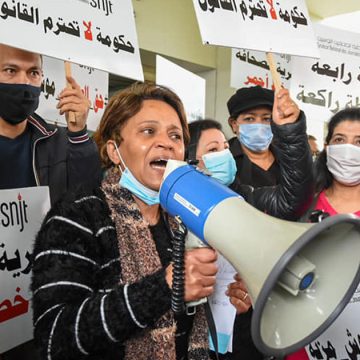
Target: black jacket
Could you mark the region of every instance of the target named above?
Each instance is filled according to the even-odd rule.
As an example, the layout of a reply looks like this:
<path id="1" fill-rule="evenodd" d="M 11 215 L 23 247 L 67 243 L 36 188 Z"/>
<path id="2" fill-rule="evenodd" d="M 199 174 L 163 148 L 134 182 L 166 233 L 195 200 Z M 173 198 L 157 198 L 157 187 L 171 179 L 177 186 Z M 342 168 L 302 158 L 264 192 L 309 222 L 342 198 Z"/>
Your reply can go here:
<path id="1" fill-rule="evenodd" d="M 35 242 L 33 274 L 31 288 L 33 293 L 34 333 L 41 359 L 58 359 L 119 360 L 124 358 L 124 342 L 142 331 L 142 324 L 152 327 L 156 320 L 170 309 L 171 292 L 165 280 L 165 268 L 143 278 L 139 281 L 125 286 L 119 284 L 122 273 L 117 235 L 109 207 L 101 190 L 97 189 L 91 193 L 86 191 L 83 195 L 68 194 L 65 200 L 55 204 L 47 215 Z M 129 192 L 127 197 L 133 199 Z M 129 216 L 135 216 L 133 211 Z"/>
<path id="2" fill-rule="evenodd" d="M 276 185 L 256 188 L 255 189 L 252 185 L 242 181 L 247 175 L 245 169 L 251 166 L 251 162 L 243 152 L 236 151 L 235 159 L 237 163 L 241 162 L 245 163 L 245 166 L 240 166 L 234 183 L 230 185 L 230 188 L 244 197 L 247 201 L 258 209 L 268 214 L 282 219 L 296 221 L 300 217 L 310 204 L 313 194 L 313 185 L 314 181 L 313 176 L 311 154 L 307 140 L 305 115 L 302 112 L 300 118 L 294 123 L 279 126 L 273 123 L 271 125 L 274 136 L 273 139 L 272 148 L 279 166 L 279 179 Z"/>
<path id="3" fill-rule="evenodd" d="M 75 133 L 69 132 L 66 128 L 48 124 L 39 116 L 35 114 L 28 118 L 29 131 L 31 131 L 33 168 L 35 178 L 37 185 L 44 185 L 49 186 L 51 202 L 53 205 L 66 192 L 80 185 L 91 188 L 95 187 L 99 182 L 101 174 L 100 160 L 96 146 L 92 140 L 88 136 L 86 129 Z"/>
<path id="4" fill-rule="evenodd" d="M 275 160 L 269 169 L 265 171 L 252 162 L 244 152 L 240 143 L 237 137 L 234 137 L 229 140 L 230 150 L 233 155 L 236 162 L 237 170 L 236 177 L 241 180 L 241 184 L 250 185 L 256 187 L 270 186 L 274 185 L 278 183 L 280 178 L 280 169 L 275 154 Z M 274 155 L 275 153 L 275 149 L 271 144 L 269 148 Z"/>

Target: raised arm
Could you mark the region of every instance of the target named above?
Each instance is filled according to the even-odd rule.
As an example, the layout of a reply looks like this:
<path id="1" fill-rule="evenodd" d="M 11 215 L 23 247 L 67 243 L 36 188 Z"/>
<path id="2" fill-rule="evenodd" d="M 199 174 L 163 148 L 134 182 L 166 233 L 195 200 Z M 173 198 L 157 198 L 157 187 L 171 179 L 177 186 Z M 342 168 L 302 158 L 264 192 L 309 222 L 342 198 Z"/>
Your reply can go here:
<path id="1" fill-rule="evenodd" d="M 255 189 L 253 195 L 253 205 L 263 211 L 270 215 L 289 220 L 297 220 L 305 210 L 311 201 L 313 194 L 313 166 L 306 131 L 306 119 L 304 113 L 300 111 L 286 89 L 281 89 L 279 93 L 275 95 L 275 99 L 273 113 L 273 120 L 271 125 L 274 136 L 273 141 L 273 147 L 275 155 L 280 167 L 280 181 L 278 185 L 273 187 L 268 187 Z"/>

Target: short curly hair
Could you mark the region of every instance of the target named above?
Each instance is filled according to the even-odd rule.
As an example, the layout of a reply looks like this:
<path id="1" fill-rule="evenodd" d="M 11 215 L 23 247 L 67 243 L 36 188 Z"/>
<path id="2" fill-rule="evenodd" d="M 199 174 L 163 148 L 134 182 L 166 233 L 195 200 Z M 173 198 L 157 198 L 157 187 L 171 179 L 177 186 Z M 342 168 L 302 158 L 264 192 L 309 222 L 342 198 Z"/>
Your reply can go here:
<path id="1" fill-rule="evenodd" d="M 166 87 L 157 85 L 150 82 L 137 82 L 118 92 L 112 96 L 106 108 L 99 125 L 94 135 L 94 139 L 98 147 L 102 164 L 104 169 L 108 169 L 113 165 L 107 153 L 106 145 L 108 140 L 115 140 L 119 145 L 122 139 L 121 136 L 121 131 L 129 119 L 134 116 L 140 111 L 145 100 L 156 100 L 163 101 L 172 107 L 176 112 L 179 117 L 183 133 L 184 141 L 184 145 L 188 144 L 190 136 L 184 107 L 179 97 L 173 91 Z"/>

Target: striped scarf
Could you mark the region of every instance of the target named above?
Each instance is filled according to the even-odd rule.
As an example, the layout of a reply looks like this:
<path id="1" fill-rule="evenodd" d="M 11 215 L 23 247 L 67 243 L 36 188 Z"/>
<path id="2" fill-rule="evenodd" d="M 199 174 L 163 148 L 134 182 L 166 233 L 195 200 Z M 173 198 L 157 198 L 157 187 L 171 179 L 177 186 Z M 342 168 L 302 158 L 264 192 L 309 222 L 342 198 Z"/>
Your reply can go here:
<path id="1" fill-rule="evenodd" d="M 121 284 L 128 284 L 138 281 L 145 276 L 156 272 L 162 268 L 159 255 L 147 221 L 143 217 L 129 190 L 118 187 L 119 173 L 113 168 L 108 173 L 102 184 L 102 188 L 104 192 L 116 227 L 122 272 Z M 158 319 L 153 328 L 146 328 L 137 335 L 126 341 L 125 346 L 125 360 L 176 360 L 175 339 L 176 325 L 172 311 L 170 310 Z M 188 360 L 208 360 L 208 346 L 207 327 L 204 309 L 201 305 L 197 310 L 189 341 Z"/>

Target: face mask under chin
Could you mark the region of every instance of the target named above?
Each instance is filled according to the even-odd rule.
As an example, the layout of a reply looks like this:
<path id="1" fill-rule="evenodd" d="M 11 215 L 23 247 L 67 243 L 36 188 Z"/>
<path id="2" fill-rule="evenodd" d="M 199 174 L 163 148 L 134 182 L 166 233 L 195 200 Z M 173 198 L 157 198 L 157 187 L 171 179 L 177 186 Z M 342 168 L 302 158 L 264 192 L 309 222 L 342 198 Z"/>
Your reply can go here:
<path id="1" fill-rule="evenodd" d="M 160 203 L 159 196 L 159 192 L 150 189 L 137 180 L 135 176 L 132 173 L 123 160 L 118 147 L 114 141 L 114 145 L 120 160 L 124 168 L 124 171 L 119 164 L 119 169 L 121 173 L 121 177 L 119 181 L 119 185 L 123 188 L 127 189 L 135 196 L 148 205 L 155 205 Z"/>

